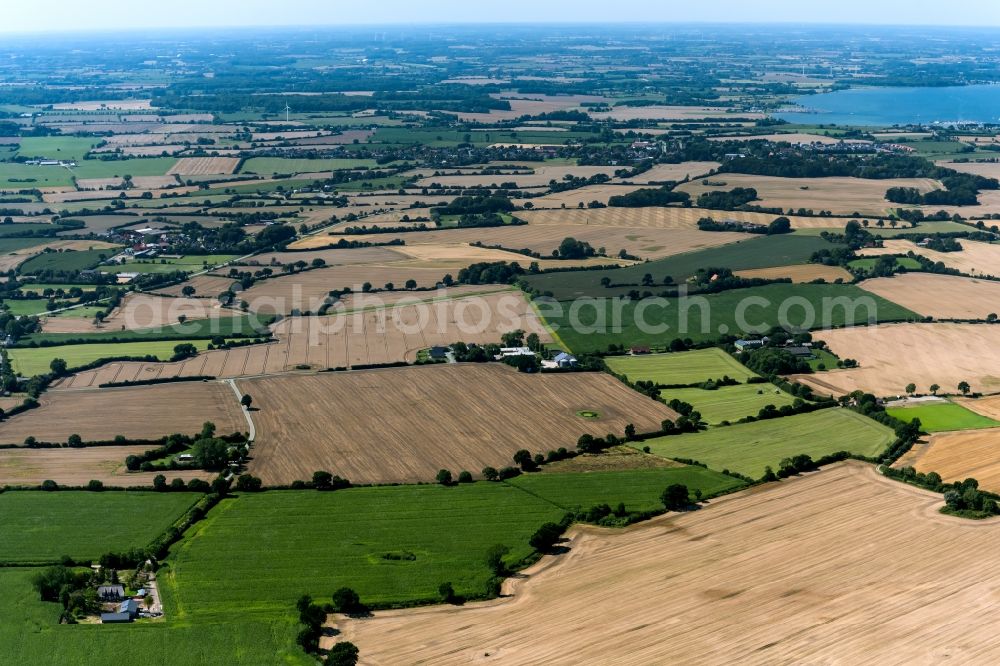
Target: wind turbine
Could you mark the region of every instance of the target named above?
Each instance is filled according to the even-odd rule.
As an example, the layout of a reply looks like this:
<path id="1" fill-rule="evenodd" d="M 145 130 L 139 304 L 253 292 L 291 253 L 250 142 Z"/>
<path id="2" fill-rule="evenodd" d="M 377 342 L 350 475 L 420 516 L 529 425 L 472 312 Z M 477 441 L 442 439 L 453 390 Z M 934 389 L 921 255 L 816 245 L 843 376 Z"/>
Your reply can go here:
<path id="1" fill-rule="evenodd" d="M 290 107 L 286 101 L 285 111 L 286 113 L 286 123 L 290 123 L 290 117 L 289 115 L 290 111 Z"/>

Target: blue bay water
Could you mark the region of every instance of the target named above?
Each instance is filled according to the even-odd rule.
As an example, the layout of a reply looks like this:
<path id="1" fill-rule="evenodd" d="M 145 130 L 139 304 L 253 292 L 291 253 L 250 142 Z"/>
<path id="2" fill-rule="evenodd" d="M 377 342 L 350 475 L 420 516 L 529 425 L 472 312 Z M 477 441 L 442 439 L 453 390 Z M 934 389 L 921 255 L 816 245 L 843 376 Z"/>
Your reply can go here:
<path id="1" fill-rule="evenodd" d="M 946 123 L 955 122 L 1000 123 L 1000 85 L 974 85 L 961 87 L 858 88 L 796 98 L 794 102 L 808 111 L 802 112 L 781 112 L 773 115 L 791 123 L 888 126 L 892 125 Z"/>

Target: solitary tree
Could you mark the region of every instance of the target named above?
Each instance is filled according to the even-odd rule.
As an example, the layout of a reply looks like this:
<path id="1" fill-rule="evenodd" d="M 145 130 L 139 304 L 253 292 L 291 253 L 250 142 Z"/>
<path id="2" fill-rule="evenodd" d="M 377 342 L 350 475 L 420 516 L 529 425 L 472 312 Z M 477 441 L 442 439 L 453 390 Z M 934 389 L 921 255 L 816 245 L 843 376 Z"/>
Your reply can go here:
<path id="1" fill-rule="evenodd" d="M 671 484 L 665 489 L 661 495 L 661 500 L 667 510 L 676 511 L 686 507 L 689 503 L 688 490 L 686 486 L 682 484 Z"/>
<path id="2" fill-rule="evenodd" d="M 189 285 L 187 285 L 182 288 L 182 294 L 187 297 L 193 296 L 196 292 L 196 288 Z"/>
<path id="3" fill-rule="evenodd" d="M 243 394 L 239 403 L 244 407 L 249 410 L 253 402 L 252 397 L 248 394 Z"/>
<path id="4" fill-rule="evenodd" d="M 957 386 L 958 390 L 964 395 L 968 394 L 971 389 L 970 385 L 965 381 L 960 381 Z"/>
<path id="5" fill-rule="evenodd" d="M 58 376 L 61 376 L 65 374 L 67 370 L 67 363 L 64 359 L 60 358 L 53 358 L 50 363 L 50 369 L 52 373 Z"/>
<path id="6" fill-rule="evenodd" d="M 365 606 L 361 603 L 359 595 L 352 589 L 347 587 L 343 587 L 334 592 L 332 598 L 334 610 L 347 614 L 353 614 L 365 611 Z"/>
<path id="7" fill-rule="evenodd" d="M 559 524 L 549 522 L 542 525 L 532 536 L 529 540 L 529 545 L 536 550 L 540 552 L 546 552 L 550 551 L 562 535 L 563 529 Z"/>
<path id="8" fill-rule="evenodd" d="M 439 587 L 439 593 L 441 600 L 445 603 L 452 603 L 456 598 L 455 592 L 452 583 L 448 582 L 444 582 Z"/>
<path id="9" fill-rule="evenodd" d="M 436 481 L 440 484 L 446 486 L 451 485 L 453 480 L 452 474 L 448 469 L 440 469 L 436 476 Z"/>
<path id="10" fill-rule="evenodd" d="M 932 395 L 936 395 L 937 391 L 941 388 L 938 384 L 931 384 L 929 388 L 930 392 L 931 391 Z"/>
<path id="11" fill-rule="evenodd" d="M 359 650 L 352 642 L 337 642 L 327 653 L 326 662 L 327 666 L 355 666 L 358 662 Z"/>
<path id="12" fill-rule="evenodd" d="M 495 544 L 487 550 L 485 558 L 486 565 L 495 576 L 504 576 L 508 572 L 507 567 L 503 560 L 504 556 L 508 554 L 510 550 L 506 545 L 500 544 Z"/>
<path id="13" fill-rule="evenodd" d="M 906 393 L 912 395 L 915 393 L 916 389 L 916 385 L 913 383 L 909 383 L 906 387 L 905 389 Z"/>

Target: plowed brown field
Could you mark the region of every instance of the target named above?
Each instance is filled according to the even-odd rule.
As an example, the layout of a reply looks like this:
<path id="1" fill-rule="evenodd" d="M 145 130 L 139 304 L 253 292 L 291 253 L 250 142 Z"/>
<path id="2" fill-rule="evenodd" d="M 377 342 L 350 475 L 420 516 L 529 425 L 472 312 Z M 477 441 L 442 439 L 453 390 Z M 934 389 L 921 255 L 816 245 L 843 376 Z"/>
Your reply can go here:
<path id="1" fill-rule="evenodd" d="M 84 441 L 111 440 L 118 435 L 138 439 L 152 439 L 175 433 L 191 434 L 199 431 L 205 421 L 214 421 L 220 434 L 246 431 L 247 424 L 231 388 L 215 382 L 185 382 L 174 384 L 114 388 L 72 392 L 51 390 L 39 397 L 40 406 L 0 423 L 0 444 L 21 444 L 30 435 L 43 442 L 66 442 L 71 434 L 79 434 Z"/>
<path id="2" fill-rule="evenodd" d="M 502 365 L 442 365 L 435 366 L 238 380 L 240 390 L 253 396 L 256 410 L 252 414 L 258 433 L 249 470 L 269 484 L 285 484 L 310 478 L 313 470 L 324 469 L 359 483 L 433 481 L 438 469 L 467 470 L 478 476 L 483 466 L 501 467 L 512 463 L 511 457 L 519 448 L 541 453 L 561 446 L 572 448 L 581 434 L 603 435 L 622 432 L 630 422 L 641 432 L 658 428 L 662 420 L 676 416 L 668 407 L 642 396 L 606 374 L 527 375 Z M 576 413 L 587 409 L 600 413 L 600 419 L 584 419 Z"/>

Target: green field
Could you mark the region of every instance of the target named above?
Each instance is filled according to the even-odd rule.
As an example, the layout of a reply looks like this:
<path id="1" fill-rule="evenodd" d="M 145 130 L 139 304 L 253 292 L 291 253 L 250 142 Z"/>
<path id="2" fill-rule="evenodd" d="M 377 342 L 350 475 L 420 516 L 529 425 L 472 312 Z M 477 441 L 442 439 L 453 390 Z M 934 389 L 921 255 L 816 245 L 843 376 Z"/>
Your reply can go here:
<path id="1" fill-rule="evenodd" d="M 37 568 L 0 568 L 0 643 L 3 647 L 0 663 L 9 664 L 36 664 L 57 663 L 69 666 L 112 666 L 124 663 L 139 663 L 157 666 L 200 666 L 204 664 L 233 664 L 311 666 L 317 663 L 293 644 L 298 629 L 294 609 L 283 616 L 265 620 L 244 618 L 238 613 L 218 622 L 192 622 L 181 615 L 181 610 L 164 584 L 161 589 L 167 621 L 109 625 L 95 624 L 62 625 L 58 623 L 61 607 L 58 603 L 42 602 L 30 582 Z"/>
<path id="2" fill-rule="evenodd" d="M 46 312 L 46 306 L 49 301 L 45 298 L 30 298 L 26 299 L 8 299 L 0 301 L 8 309 L 11 314 L 21 316 L 28 316 L 40 314 Z"/>
<path id="3" fill-rule="evenodd" d="M 644 301 L 621 302 L 616 299 L 599 299 L 560 303 L 561 316 L 552 316 L 554 307 L 551 303 L 540 308 L 549 325 L 555 327 L 559 337 L 572 352 L 605 351 L 609 344 L 642 345 L 663 348 L 674 338 L 690 338 L 695 342 L 719 340 L 722 335 L 740 335 L 765 331 L 782 322 L 796 328 L 816 329 L 868 323 L 871 318 L 879 322 L 914 320 L 919 318 L 918 314 L 852 285 L 822 284 L 789 284 L 781 283 L 752 288 L 731 290 L 709 295 Z M 786 323 L 779 321 L 779 313 L 784 303 L 789 304 Z M 742 306 L 745 324 L 753 329 L 746 330 L 737 318 L 738 308 Z M 804 307 L 807 301 L 811 312 L 811 318 Z"/>
<path id="4" fill-rule="evenodd" d="M 93 344 L 79 344 L 31 348 L 9 348 L 9 355 L 15 371 L 24 376 L 31 376 L 50 372 L 50 362 L 57 357 L 66 361 L 69 368 L 76 368 L 104 358 L 117 357 L 137 357 L 152 355 L 161 360 L 169 360 L 176 345 L 186 341 L 193 344 L 200 350 L 205 350 L 208 340 L 178 340 L 163 341 Z"/>
<path id="5" fill-rule="evenodd" d="M 507 484 L 479 483 L 448 488 L 435 485 L 361 488 L 327 493 L 308 491 L 269 492 L 226 500 L 173 547 L 171 584 L 176 586 L 178 603 L 192 614 L 223 617 L 229 614 L 278 616 L 294 613 L 294 602 L 303 592 L 325 600 L 339 586 L 352 586 L 366 603 L 389 604 L 436 600 L 438 585 L 449 580 L 459 595 L 483 595 L 490 573 L 482 560 L 489 547 L 500 542 L 511 547 L 511 563 L 531 555 L 528 539 L 541 523 L 560 520 L 564 510 Z M 416 559 L 389 560 L 383 555 L 412 553 Z M 252 548 L 233 547 L 252 534 Z"/>
<path id="6" fill-rule="evenodd" d="M 916 418 L 920 419 L 922 430 L 929 433 L 958 430 L 991 428 L 1000 426 L 1000 422 L 972 411 L 958 404 L 946 401 L 922 404 L 906 407 L 896 407 L 885 410 L 893 417 L 908 422 Z"/>
<path id="7" fill-rule="evenodd" d="M 72 174 L 79 179 L 123 177 L 128 174 L 134 177 L 165 175 L 177 162 L 177 158 L 167 157 L 153 157 L 149 158 L 132 158 L 121 160 L 108 160 L 90 159 L 79 162 L 72 170 Z"/>
<path id="8" fill-rule="evenodd" d="M 887 224 L 880 229 L 872 220 L 866 230 L 874 236 L 885 238 L 891 238 L 906 234 L 926 234 L 960 232 L 967 232 L 973 229 L 970 225 L 948 221 L 928 221 L 920 222 L 915 228 L 904 222 L 893 228 Z M 840 218 L 829 228 L 813 228 L 797 230 L 795 235 L 807 235 L 818 236 L 824 231 L 831 231 L 842 232 L 848 220 Z"/>
<path id="9" fill-rule="evenodd" d="M 202 319 L 193 319 L 166 327 L 158 327 L 125 331 L 111 329 L 90 333 L 36 333 L 19 340 L 18 345 L 46 342 L 56 344 L 63 344 L 68 341 L 85 340 L 95 343 L 107 343 L 112 338 L 125 342 L 149 341 L 153 338 L 164 340 L 175 340 L 174 344 L 191 339 L 208 339 L 219 336 L 226 338 L 268 336 L 267 326 L 274 318 L 270 316 L 237 314 L 233 316 L 226 316 Z M 36 299 L 41 301 L 44 310 L 44 299 Z M 8 303 L 16 303 L 24 301 L 8 301 Z"/>
<path id="10" fill-rule="evenodd" d="M 850 268 L 857 269 L 869 270 L 873 269 L 878 261 L 879 257 L 866 257 L 853 260 L 848 263 Z M 919 261 L 908 257 L 896 257 L 896 264 L 910 270 L 920 270 L 922 267 Z"/>
<path id="11" fill-rule="evenodd" d="M 29 275 L 45 270 L 59 271 L 79 271 L 94 268 L 103 260 L 112 257 L 118 252 L 114 249 L 100 249 L 98 250 L 88 250 L 53 252 L 44 252 L 33 257 L 24 262 L 18 269 L 20 274 Z"/>
<path id="12" fill-rule="evenodd" d="M 0 238 L 17 237 L 42 232 L 58 232 L 67 228 L 47 223 L 18 223 L 0 225 Z M 2 172 L 4 164 L 0 164 L 0 172 Z M 38 241 L 36 236 L 36 243 Z"/>
<path id="13" fill-rule="evenodd" d="M 845 451 L 866 456 L 880 455 L 895 438 L 893 431 L 857 413 L 842 408 L 833 408 L 810 413 L 712 429 L 696 433 L 665 437 L 645 441 L 652 453 L 666 457 L 676 457 L 696 460 L 718 470 L 728 469 L 755 478 L 761 477 L 768 465 L 777 471 L 781 459 L 807 453 L 814 459 L 841 451 Z"/>
<path id="14" fill-rule="evenodd" d="M 265 175 L 320 172 L 356 168 L 374 168 L 378 164 L 372 159 L 342 159 L 334 158 L 324 159 L 261 157 L 246 159 L 239 173 Z"/>
<path id="15" fill-rule="evenodd" d="M 702 268 L 727 268 L 738 270 L 773 267 L 807 263 L 814 252 L 839 247 L 818 237 L 788 234 L 773 236 L 758 236 L 736 243 L 677 255 L 624 268 L 581 271 L 565 271 L 524 277 L 525 282 L 540 293 L 550 293 L 558 300 L 587 296 L 604 297 L 624 295 L 633 290 L 648 291 L 656 294 L 664 290 L 663 281 L 667 275 L 677 284 L 684 284 Z M 647 273 L 652 275 L 654 286 L 641 287 L 642 278 Z M 607 288 L 600 285 L 601 278 L 610 278 L 611 286 Z"/>
<path id="16" fill-rule="evenodd" d="M 6 162 L 0 164 L 0 189 L 23 190 L 50 187 L 64 187 L 72 185 L 72 173 L 66 168 L 59 166 L 50 166 L 30 165 L 18 163 Z"/>
<path id="17" fill-rule="evenodd" d="M 807 360 L 810 367 L 814 372 L 836 369 L 837 365 L 839 359 L 832 353 L 825 349 L 813 348 L 813 358 Z"/>
<path id="18" fill-rule="evenodd" d="M 105 308 L 99 305 L 95 306 L 91 305 L 87 305 L 59 311 L 49 316 L 56 318 L 66 318 L 93 319 L 99 312 L 103 312 Z"/>
<path id="19" fill-rule="evenodd" d="M 634 512 L 650 511 L 664 508 L 659 497 L 667 486 L 676 483 L 686 485 L 691 493 L 697 489 L 702 491 L 704 497 L 714 496 L 743 486 L 743 481 L 711 470 L 695 466 L 686 466 L 677 468 L 643 469 L 620 471 L 599 471 L 584 473 L 532 473 L 509 479 L 508 483 L 546 500 L 566 510 L 585 510 L 597 504 L 607 504 L 614 507 L 620 502 L 625 504 L 626 510 Z"/>
<path id="20" fill-rule="evenodd" d="M 95 559 L 108 552 L 120 552 L 135 547 L 145 547 L 163 532 L 202 496 L 195 493 L 171 493 L 107 491 L 103 492 L 68 491 L 49 492 L 35 491 L 10 491 L 0 494 L 0 562 L 37 563 L 57 562 L 63 554 L 81 560 Z"/>
<path id="21" fill-rule="evenodd" d="M 779 408 L 793 403 L 793 397 L 769 383 L 726 386 L 713 390 L 706 390 L 697 388 L 665 389 L 661 392 L 661 397 L 665 400 L 677 399 L 693 405 L 702 415 L 704 421 L 713 426 L 723 421 L 736 421 L 746 416 L 756 416 L 761 409 L 770 404 Z"/>
<path id="22" fill-rule="evenodd" d="M 42 137 L 25 137 L 21 139 L 18 155 L 28 158 L 42 158 L 69 161 L 81 161 L 92 148 L 97 144 L 99 139 L 88 137 L 58 136 L 44 136 Z"/>
<path id="23" fill-rule="evenodd" d="M 66 292 L 75 287 L 80 289 L 85 292 L 91 292 L 95 290 L 96 286 L 92 284 L 82 284 L 78 283 L 70 284 L 42 283 L 32 283 L 30 284 L 24 284 L 19 288 L 23 293 L 41 294 L 47 289 L 51 289 L 54 291 L 61 289 Z"/>
<path id="24" fill-rule="evenodd" d="M 178 258 L 162 258 L 134 260 L 105 269 L 105 272 L 131 272 L 147 274 L 152 273 L 161 273 L 177 271 L 194 272 L 205 270 L 235 259 L 239 255 L 188 255 Z"/>
<path id="25" fill-rule="evenodd" d="M 663 354 L 606 357 L 605 362 L 613 372 L 624 375 L 632 382 L 643 380 L 652 381 L 658 385 L 685 385 L 698 383 L 727 376 L 742 382 L 757 375 L 737 361 L 721 349 L 713 347 L 705 349 Z"/>
<path id="26" fill-rule="evenodd" d="M 49 240 L 42 238 L 0 238 L 0 254 L 10 254 L 18 250 L 22 250 L 44 244 Z M 17 228 L 10 229 L 13 225 L 0 225 L 7 227 L 6 231 L 17 231 Z"/>

